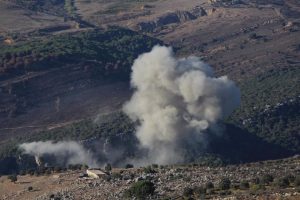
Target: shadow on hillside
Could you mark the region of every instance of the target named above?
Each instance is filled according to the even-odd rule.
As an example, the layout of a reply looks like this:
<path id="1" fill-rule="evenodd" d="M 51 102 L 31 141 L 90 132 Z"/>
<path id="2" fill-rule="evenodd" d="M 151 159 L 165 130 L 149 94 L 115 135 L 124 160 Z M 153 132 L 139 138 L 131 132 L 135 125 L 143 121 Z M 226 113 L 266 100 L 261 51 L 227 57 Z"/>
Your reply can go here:
<path id="1" fill-rule="evenodd" d="M 223 159 L 228 161 L 231 163 L 239 163 L 259 161 L 265 160 L 278 159 L 294 155 L 296 153 L 288 150 L 278 145 L 270 143 L 255 135 L 241 128 L 231 124 L 226 124 L 225 133 L 221 136 L 214 136 L 210 137 L 210 143 L 208 149 L 209 153 L 220 155 Z"/>

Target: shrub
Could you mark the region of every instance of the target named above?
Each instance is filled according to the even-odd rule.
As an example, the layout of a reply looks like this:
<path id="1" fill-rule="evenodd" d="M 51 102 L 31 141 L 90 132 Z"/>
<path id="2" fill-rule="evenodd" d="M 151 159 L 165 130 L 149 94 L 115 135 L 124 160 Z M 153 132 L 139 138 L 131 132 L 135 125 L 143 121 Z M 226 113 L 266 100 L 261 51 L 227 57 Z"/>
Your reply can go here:
<path id="1" fill-rule="evenodd" d="M 256 39 L 258 37 L 256 33 L 251 33 L 249 36 L 250 39 Z"/>
<path id="2" fill-rule="evenodd" d="M 32 185 L 31 187 L 30 185 L 27 189 L 28 191 L 32 191 L 33 189 Z"/>
<path id="3" fill-rule="evenodd" d="M 26 171 L 22 170 L 20 170 L 19 173 L 19 175 L 24 176 L 26 173 Z"/>
<path id="4" fill-rule="evenodd" d="M 229 178 L 222 178 L 219 184 L 219 188 L 222 190 L 226 190 L 230 189 L 231 184 L 231 180 L 230 182 Z"/>
<path id="5" fill-rule="evenodd" d="M 45 174 L 50 175 L 52 172 L 50 168 L 47 168 L 45 172 Z"/>
<path id="6" fill-rule="evenodd" d="M 261 183 L 259 182 L 261 182 L 259 178 L 255 177 L 257 178 L 252 179 L 251 183 L 252 181 L 252 183 L 257 185 Z"/>
<path id="7" fill-rule="evenodd" d="M 144 199 L 148 196 L 153 194 L 155 190 L 155 186 L 154 185 L 151 181 L 147 181 L 143 180 L 144 181 L 139 181 L 133 184 L 129 189 L 125 191 L 124 196 L 127 198 L 132 198 L 134 197 L 138 199 Z"/>
<path id="8" fill-rule="evenodd" d="M 125 168 L 127 169 L 132 168 L 134 168 L 134 165 L 130 164 L 126 164 Z"/>
<path id="9" fill-rule="evenodd" d="M 223 196 L 230 195 L 233 193 L 230 191 L 221 191 L 219 194 Z"/>
<path id="10" fill-rule="evenodd" d="M 116 172 L 112 173 L 112 178 L 115 179 L 122 179 L 122 175 L 119 173 L 114 173 Z"/>
<path id="11" fill-rule="evenodd" d="M 109 164 L 106 164 L 105 169 L 105 171 L 111 171 L 112 169 L 112 168 L 111 164 L 107 163 Z"/>
<path id="12" fill-rule="evenodd" d="M 158 164 L 152 164 L 152 168 L 158 168 L 159 167 Z"/>
<path id="13" fill-rule="evenodd" d="M 85 170 L 89 168 L 90 167 L 86 164 L 84 164 L 81 166 L 81 170 Z"/>
<path id="14" fill-rule="evenodd" d="M 288 178 L 289 182 L 290 183 L 294 183 L 296 178 L 296 177 L 290 174 L 291 175 L 285 176 Z"/>
<path id="15" fill-rule="evenodd" d="M 242 181 L 240 185 L 240 189 L 246 190 L 244 189 L 249 189 L 250 186 L 248 181 Z"/>
<path id="16" fill-rule="evenodd" d="M 177 175 L 180 177 L 178 178 L 182 178 L 183 177 L 184 178 L 182 179 L 186 182 L 190 182 L 191 181 L 191 177 L 187 176 L 184 177 L 183 176 L 182 174 Z M 180 176 L 178 175 L 182 175 Z"/>
<path id="17" fill-rule="evenodd" d="M 191 197 L 193 195 L 194 191 L 192 188 L 188 187 L 184 188 L 183 192 L 183 196 L 186 197 Z"/>
<path id="18" fill-rule="evenodd" d="M 262 183 L 264 184 L 268 184 L 272 182 L 273 182 L 274 179 L 272 175 L 268 174 L 265 174 L 262 178 Z"/>
<path id="19" fill-rule="evenodd" d="M 207 184 L 206 182 L 206 189 L 210 189 L 214 188 L 214 184 L 212 182 L 208 182 Z"/>
<path id="20" fill-rule="evenodd" d="M 276 183 L 277 186 L 281 188 L 285 188 L 289 186 L 289 179 L 286 177 L 282 177 L 284 178 L 279 178 Z"/>
<path id="21" fill-rule="evenodd" d="M 264 185 L 260 184 L 253 184 L 250 189 L 254 191 L 261 190 L 265 189 Z"/>
<path id="22" fill-rule="evenodd" d="M 299 175 L 295 177 L 295 181 L 294 182 L 295 186 L 300 186 L 300 176 Z"/>
<path id="23" fill-rule="evenodd" d="M 55 168 L 54 166 L 54 170 L 56 173 L 60 173 L 62 171 L 62 167 L 56 166 Z"/>
<path id="24" fill-rule="evenodd" d="M 8 176 L 8 178 L 10 181 L 15 183 L 17 180 L 17 175 L 15 174 Z"/>
<path id="25" fill-rule="evenodd" d="M 148 166 L 143 169 L 144 173 L 150 174 L 155 173 L 157 172 L 153 169 L 152 168 L 151 166 Z"/>
<path id="26" fill-rule="evenodd" d="M 196 194 L 198 196 L 202 196 L 206 194 L 206 187 L 202 186 L 198 187 L 195 187 L 194 190 L 194 194 Z"/>

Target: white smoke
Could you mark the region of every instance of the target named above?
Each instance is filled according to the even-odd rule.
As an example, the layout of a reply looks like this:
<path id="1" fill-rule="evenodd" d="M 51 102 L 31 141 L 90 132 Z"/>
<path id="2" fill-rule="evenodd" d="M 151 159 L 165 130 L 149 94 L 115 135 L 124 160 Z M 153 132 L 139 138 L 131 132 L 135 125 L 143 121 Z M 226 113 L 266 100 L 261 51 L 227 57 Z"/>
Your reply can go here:
<path id="1" fill-rule="evenodd" d="M 63 163 L 66 164 L 86 164 L 90 167 L 96 167 L 99 165 L 98 164 L 93 157 L 90 152 L 89 152 L 80 144 L 76 142 L 71 141 L 65 142 L 61 142 L 55 143 L 51 141 L 48 141 L 44 142 L 40 142 L 24 143 L 20 145 L 20 148 L 25 151 L 23 152 L 34 156 L 40 156 L 49 155 L 53 156 L 58 159 Z"/>
<path id="2" fill-rule="evenodd" d="M 216 78 L 211 67 L 201 61 L 196 57 L 190 57 L 182 59 L 176 59 L 171 48 L 157 46 L 150 52 L 139 56 L 135 61 L 132 67 L 131 84 L 135 91 L 130 101 L 125 104 L 123 110 L 132 120 L 139 122 L 136 134 L 142 148 L 148 150 L 148 154 L 144 160 L 138 162 L 145 164 L 153 163 L 162 164 L 169 164 L 184 161 L 184 149 L 187 146 L 199 145 L 202 139 L 202 133 L 209 129 L 212 130 L 217 130 L 217 122 L 228 116 L 240 103 L 240 94 L 239 90 L 234 83 L 225 76 Z"/>

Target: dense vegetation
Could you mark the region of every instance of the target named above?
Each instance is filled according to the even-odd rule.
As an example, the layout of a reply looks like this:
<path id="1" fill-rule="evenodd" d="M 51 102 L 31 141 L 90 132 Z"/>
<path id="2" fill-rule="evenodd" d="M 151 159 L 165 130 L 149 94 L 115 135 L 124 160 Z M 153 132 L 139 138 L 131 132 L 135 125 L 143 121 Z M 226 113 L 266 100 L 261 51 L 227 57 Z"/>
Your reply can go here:
<path id="1" fill-rule="evenodd" d="M 13 0 L 11 1 L 22 7 L 26 9 L 28 9 L 34 11 L 44 12 L 57 15 L 63 16 L 65 12 L 64 13 L 64 8 L 65 0 Z"/>
<path id="2" fill-rule="evenodd" d="M 186 187 L 183 191 L 182 196 L 186 199 L 202 199 L 211 198 L 216 195 L 224 197 L 230 195 L 234 194 L 238 194 L 242 192 L 249 192 L 252 194 L 258 194 L 267 190 L 267 189 L 272 190 L 276 190 L 277 192 L 282 189 L 291 188 L 299 188 L 299 181 L 300 175 L 288 175 L 280 177 L 273 178 L 272 174 L 266 174 L 261 177 L 254 178 L 251 180 L 246 180 L 238 181 L 234 180 L 234 185 L 232 180 L 226 177 L 219 180 L 219 185 L 215 188 L 211 182 L 204 185 L 191 187 Z M 268 178 L 268 182 L 264 181 L 265 178 Z M 212 187 L 209 186 L 212 185 Z"/>
<path id="3" fill-rule="evenodd" d="M 258 160 L 273 159 L 284 157 L 299 152 L 299 143 L 300 139 L 298 134 L 299 108 L 299 101 L 297 89 L 291 91 L 287 84 L 292 84 L 297 85 L 297 81 L 298 69 L 292 69 L 284 72 L 272 72 L 252 80 L 241 85 L 243 105 L 231 118 L 224 128 L 224 132 L 223 136 L 210 136 L 207 152 L 200 155 L 196 158 L 191 158 L 191 162 L 196 162 L 205 165 L 217 166 L 226 163 L 230 163 L 249 162 Z M 131 146 L 135 146 L 136 142 L 134 135 L 134 125 L 127 116 L 121 113 L 114 113 L 98 118 L 95 122 L 89 119 L 78 122 L 68 126 L 17 137 L 13 139 L 5 145 L 2 145 L 0 149 L 0 157 L 14 156 L 19 153 L 17 145 L 24 142 L 54 140 L 52 141 L 68 140 L 87 141 L 97 139 L 104 139 L 108 138 L 111 141 L 119 141 L 120 138 Z M 262 98 L 264 93 L 269 93 L 270 97 Z M 253 105 L 257 105 L 257 108 L 253 110 Z M 252 88 L 254 84 L 256 89 Z M 268 92 L 272 90 L 275 92 Z"/>
<path id="4" fill-rule="evenodd" d="M 123 77 L 129 78 L 130 67 L 134 59 L 141 53 L 150 51 L 153 46 L 162 43 L 158 40 L 147 36 L 141 35 L 133 31 L 116 27 L 111 27 L 106 30 L 92 30 L 83 32 L 69 33 L 33 39 L 26 41 L 18 42 L 13 45 L 0 45 L 0 80 L 4 82 L 8 82 L 13 78 L 22 75 L 26 75 L 32 72 L 47 71 L 53 69 L 65 69 L 72 67 L 80 66 L 87 70 L 92 68 L 92 74 L 97 80 L 104 76 L 119 79 Z M 2 161 L 8 165 L 16 165 L 16 160 L 10 157 L 18 155 L 18 144 L 23 142 L 52 140 L 56 141 L 63 140 L 68 140 L 87 141 L 93 138 L 109 138 L 114 142 L 119 134 L 132 132 L 133 126 L 127 117 L 118 113 L 106 117 L 102 117 L 99 123 L 89 119 L 84 120 L 62 128 L 42 131 L 38 133 L 33 132 L 19 137 L 14 137 L 0 146 L 0 166 Z M 27 93 L 25 87 L 15 90 L 14 96 L 17 100 L 23 98 Z M 4 107 L 7 105 L 4 97 L 4 102 L 0 101 Z"/>
<path id="5" fill-rule="evenodd" d="M 283 147 L 296 153 L 300 153 L 300 146 L 299 123 L 300 117 L 299 113 L 300 105 L 300 68 L 289 68 L 284 70 L 271 71 L 269 72 L 247 81 L 241 84 L 242 100 L 242 104 L 240 108 L 230 119 L 236 124 L 247 129 L 251 133 L 258 136 L 268 142 Z"/>
<path id="6" fill-rule="evenodd" d="M 108 139 L 112 140 L 120 134 L 127 135 L 130 139 L 128 145 L 137 141 L 132 140 L 132 134 L 134 131 L 134 126 L 128 117 L 121 113 L 113 113 L 99 118 L 96 122 L 89 119 L 84 120 L 64 127 L 50 130 L 46 130 L 36 133 L 28 134 L 16 137 L 12 139 L 4 145 L 0 145 L 0 158 L 4 158 L 10 156 L 14 156 L 19 153 L 18 144 L 26 142 L 42 141 L 46 141 L 50 140 L 55 142 L 65 140 L 73 140 L 80 141 L 84 142 L 93 139 Z"/>
<path id="7" fill-rule="evenodd" d="M 84 32 L 80 32 L 54 36 L 50 36 L 44 39 L 36 39 L 32 41 L 20 42 L 12 46 L 8 46 L 2 45 L 0 48 L 0 79 L 2 75 L 10 76 L 22 73 L 27 73 L 31 71 L 36 71 L 58 67 L 62 67 L 67 65 L 80 63 L 84 65 L 91 64 L 99 65 L 99 71 L 108 71 L 129 72 L 130 66 L 135 58 L 142 52 L 148 51 L 156 44 L 161 44 L 159 40 L 148 37 L 129 30 L 113 27 L 106 31 L 100 30 L 96 30 Z"/>
<path id="8" fill-rule="evenodd" d="M 132 185 L 127 191 L 126 189 L 124 196 L 129 199 L 135 198 L 140 199 L 146 199 L 148 196 L 153 194 L 155 190 L 155 188 L 154 184 L 150 181 L 146 181 L 142 180 L 144 181 L 139 181 L 133 184 Z"/>
<path id="9" fill-rule="evenodd" d="M 299 67 L 291 67 L 285 69 L 277 70 L 273 70 L 258 76 L 249 80 L 244 81 L 239 85 L 241 90 L 242 96 L 242 104 L 240 108 L 236 113 L 235 117 L 241 117 L 245 118 L 251 116 L 255 113 L 264 111 L 267 107 L 271 106 L 275 106 L 279 103 L 282 103 L 288 99 L 294 98 L 300 95 L 300 86 L 299 88 L 300 81 L 299 79 L 300 75 L 300 71 Z"/>

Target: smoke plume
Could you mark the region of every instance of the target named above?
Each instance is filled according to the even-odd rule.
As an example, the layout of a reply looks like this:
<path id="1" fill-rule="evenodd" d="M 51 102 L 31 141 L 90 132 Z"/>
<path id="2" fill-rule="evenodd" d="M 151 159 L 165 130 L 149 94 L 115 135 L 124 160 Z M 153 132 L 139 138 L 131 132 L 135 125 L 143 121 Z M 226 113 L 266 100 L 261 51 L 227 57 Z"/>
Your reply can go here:
<path id="1" fill-rule="evenodd" d="M 99 165 L 97 163 L 95 160 L 91 154 L 91 153 L 86 150 L 82 145 L 76 142 L 71 141 L 69 142 L 61 142 L 55 143 L 51 141 L 46 141 L 48 142 L 39 142 L 25 143 L 20 145 L 20 148 L 23 149 L 26 154 L 29 154 L 35 156 L 48 156 L 46 155 L 54 156 L 58 161 L 59 159 L 59 164 L 63 165 L 76 164 L 86 164 L 91 167 L 95 167 Z"/>
<path id="2" fill-rule="evenodd" d="M 125 104 L 123 108 L 124 112 L 134 121 L 139 123 L 136 134 L 142 149 L 147 149 L 147 155 L 142 161 L 136 161 L 145 164 L 153 163 L 162 164 L 167 164 L 183 162 L 185 158 L 185 154 L 186 148 L 196 150 L 200 148 L 199 144 L 203 143 L 203 133 L 209 130 L 212 132 L 218 131 L 218 122 L 228 116 L 240 103 L 240 94 L 239 90 L 234 83 L 225 76 L 216 78 L 211 67 L 203 62 L 197 57 L 191 57 L 180 59 L 176 59 L 171 48 L 156 46 L 151 52 L 140 55 L 135 61 L 132 67 L 131 84 L 135 91 L 130 101 Z"/>

